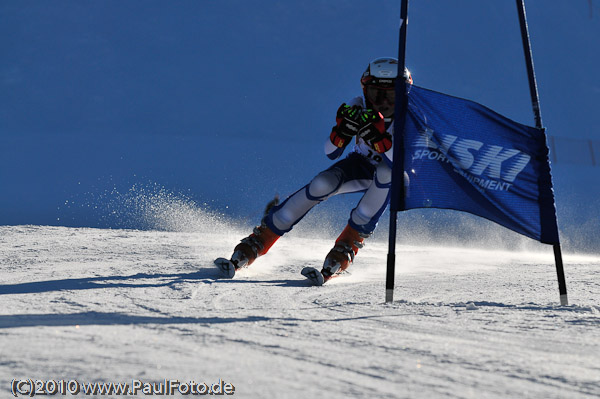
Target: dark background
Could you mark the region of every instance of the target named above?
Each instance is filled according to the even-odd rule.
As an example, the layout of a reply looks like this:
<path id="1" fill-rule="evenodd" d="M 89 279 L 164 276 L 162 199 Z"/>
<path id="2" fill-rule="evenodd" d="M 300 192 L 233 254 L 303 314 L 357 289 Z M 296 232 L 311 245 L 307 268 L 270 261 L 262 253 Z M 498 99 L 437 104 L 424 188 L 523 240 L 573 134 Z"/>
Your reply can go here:
<path id="1" fill-rule="evenodd" d="M 276 194 L 286 195 L 308 182 L 317 172 L 331 164 L 321 151 L 340 103 L 360 94 L 359 78 L 371 58 L 397 55 L 400 1 L 191 1 L 3 1 L 0 7 L 0 225 L 28 224 L 97 227 L 157 228 L 136 218 L 132 196 L 160 196 L 251 223 L 258 223 L 263 205 Z M 599 168 L 592 165 L 582 143 L 599 139 L 600 105 L 600 10 L 595 1 L 526 1 L 544 123 L 550 135 L 574 145 L 553 163 L 559 222 L 567 247 L 580 250 L 597 249 L 598 223 Z M 407 63 L 418 85 L 479 102 L 521 123 L 534 124 L 514 2 L 444 1 L 411 1 L 409 12 Z M 419 220 L 433 233 L 469 217 L 413 211 L 401 216 L 400 225 L 407 228 Z M 335 225 L 343 224 L 358 197 L 351 196 L 320 207 L 318 212 L 329 215 Z M 464 226 L 453 231 L 472 231 Z"/>

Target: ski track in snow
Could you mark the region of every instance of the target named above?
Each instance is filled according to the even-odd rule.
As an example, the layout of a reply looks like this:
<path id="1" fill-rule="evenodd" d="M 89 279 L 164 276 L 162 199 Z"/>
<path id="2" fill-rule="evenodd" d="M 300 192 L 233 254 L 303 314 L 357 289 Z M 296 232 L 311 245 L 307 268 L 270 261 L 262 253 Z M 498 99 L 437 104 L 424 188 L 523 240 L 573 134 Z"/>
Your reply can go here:
<path id="1" fill-rule="evenodd" d="M 564 254 L 570 306 L 558 306 L 558 291 L 551 247 L 545 253 L 406 246 L 398 246 L 395 302 L 384 304 L 387 244 L 373 241 L 360 251 L 350 275 L 318 288 L 309 285 L 298 272 L 306 265 L 319 266 L 334 240 L 284 236 L 269 254 L 231 280 L 221 279 L 212 262 L 217 256 L 229 256 L 234 245 L 248 232 L 222 227 L 217 222 L 200 232 L 176 232 L 90 229 L 34 226 L 0 226 L 0 294 L 2 306 L 0 317 L 0 397 L 8 397 L 12 378 L 53 379 L 76 379 L 82 382 L 130 382 L 134 379 L 150 382 L 172 379 L 212 383 L 221 379 L 236 386 L 234 398 L 521 398 L 583 398 L 600 396 L 600 256 Z"/>

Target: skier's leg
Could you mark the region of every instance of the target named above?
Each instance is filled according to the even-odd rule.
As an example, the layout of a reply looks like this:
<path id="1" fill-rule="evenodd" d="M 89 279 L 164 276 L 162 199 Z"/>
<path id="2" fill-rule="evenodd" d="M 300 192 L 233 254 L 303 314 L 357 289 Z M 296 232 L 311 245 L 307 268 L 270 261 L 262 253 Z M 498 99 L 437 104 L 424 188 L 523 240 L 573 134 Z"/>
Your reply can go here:
<path id="1" fill-rule="evenodd" d="M 267 209 L 260 225 L 256 227 L 251 235 L 245 238 L 234 248 L 234 252 L 230 261 L 238 268 L 249 266 L 260 256 L 264 255 L 281 236 L 287 232 L 314 206 L 335 193 L 341 185 L 341 172 L 336 169 L 330 169 L 320 173 L 307 185 L 290 196 L 281 204 L 275 204 Z"/>
<path id="2" fill-rule="evenodd" d="M 237 268 L 247 266 L 253 263 L 256 258 L 266 253 L 279 237 L 288 232 L 317 204 L 338 193 L 360 191 L 366 190 L 372 180 L 374 168 L 364 157 L 357 154 L 354 154 L 338 162 L 328 169 L 318 174 L 310 183 L 287 198 L 283 203 L 271 207 L 264 217 L 261 223 L 250 236 L 244 239 L 235 249 L 231 260 Z"/>
<path id="3" fill-rule="evenodd" d="M 346 158 L 336 163 L 326 170 L 318 174 L 309 184 L 290 196 L 281 204 L 274 207 L 266 216 L 264 222 L 271 230 L 280 235 L 287 233 L 317 204 L 337 194 L 363 191 L 367 189 L 371 183 L 375 169 L 364 156 L 352 154 Z"/>
<path id="4" fill-rule="evenodd" d="M 389 202 L 389 198 L 391 185 L 391 177 L 392 173 L 391 169 L 385 162 L 381 162 L 377 167 L 375 175 L 372 184 L 363 196 L 356 207 L 351 213 L 349 221 L 350 226 L 364 235 L 370 236 L 374 231 L 381 216 Z"/>
<path id="5" fill-rule="evenodd" d="M 389 201 L 389 192 L 391 185 L 391 169 L 382 161 L 378 166 L 372 183 L 359 203 L 356 208 L 352 211 L 348 224 L 336 241 L 334 246 L 327 256 L 324 263 L 322 273 L 326 279 L 331 278 L 331 276 L 344 270 L 353 262 L 355 256 L 360 248 L 364 247 L 364 239 L 369 237 L 374 230 L 381 215 L 384 211 Z"/>
<path id="6" fill-rule="evenodd" d="M 289 197 L 281 204 L 273 207 L 272 211 L 267 214 L 264 221 L 269 228 L 278 234 L 282 235 L 288 232 L 317 204 L 336 194 L 342 185 L 343 181 L 343 175 L 340 169 L 336 168 L 330 168 L 320 173 L 307 185 Z"/>

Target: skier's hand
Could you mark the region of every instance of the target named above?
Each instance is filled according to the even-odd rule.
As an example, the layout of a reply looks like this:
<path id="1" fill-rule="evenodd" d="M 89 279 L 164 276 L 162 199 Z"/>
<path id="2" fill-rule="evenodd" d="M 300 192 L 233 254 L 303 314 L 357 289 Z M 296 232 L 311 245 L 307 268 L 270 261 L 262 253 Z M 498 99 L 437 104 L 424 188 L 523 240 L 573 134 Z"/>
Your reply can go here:
<path id="1" fill-rule="evenodd" d="M 379 135 L 385 133 L 385 123 L 382 115 L 378 112 L 371 109 L 364 109 L 361 114 L 361 119 L 362 125 L 357 135 L 368 143 Z"/>
<path id="2" fill-rule="evenodd" d="M 382 134 L 380 134 L 369 142 L 370 146 L 378 153 L 384 153 L 388 151 L 392 146 L 392 138 L 391 134 L 385 132 Z"/>
<path id="3" fill-rule="evenodd" d="M 371 109 L 365 109 L 361 114 L 361 120 L 363 125 L 359 131 L 358 135 L 374 149 L 377 153 L 383 153 L 389 150 L 392 145 L 392 137 L 385 129 L 385 123 L 382 115 L 378 112 Z"/>
<path id="4" fill-rule="evenodd" d="M 331 142 L 337 147 L 341 148 L 346 146 L 350 141 L 352 137 L 357 135 L 361 127 L 361 108 L 358 106 L 349 106 L 344 103 L 338 108 L 336 116 L 336 124 L 333 128 L 330 137 Z"/>

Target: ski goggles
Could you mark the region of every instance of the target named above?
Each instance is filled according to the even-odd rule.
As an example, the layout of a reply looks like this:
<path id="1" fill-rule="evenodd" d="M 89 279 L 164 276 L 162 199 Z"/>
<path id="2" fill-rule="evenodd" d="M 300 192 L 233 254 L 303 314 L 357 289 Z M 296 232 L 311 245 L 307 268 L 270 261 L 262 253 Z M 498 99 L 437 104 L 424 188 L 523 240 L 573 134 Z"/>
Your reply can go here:
<path id="1" fill-rule="evenodd" d="M 386 86 L 378 86 L 370 85 L 365 87 L 365 94 L 367 99 L 371 104 L 376 105 L 383 105 L 385 100 L 390 104 L 395 104 L 395 92 L 394 87 Z"/>

